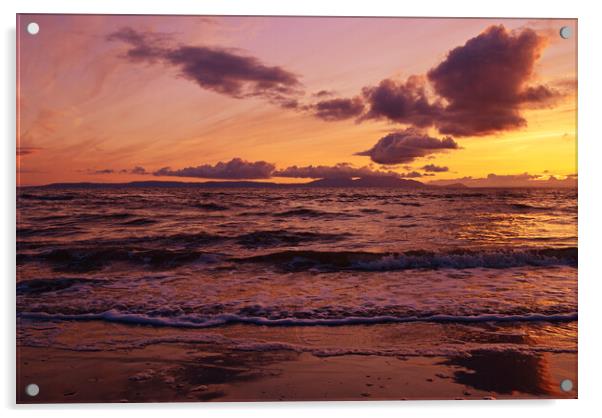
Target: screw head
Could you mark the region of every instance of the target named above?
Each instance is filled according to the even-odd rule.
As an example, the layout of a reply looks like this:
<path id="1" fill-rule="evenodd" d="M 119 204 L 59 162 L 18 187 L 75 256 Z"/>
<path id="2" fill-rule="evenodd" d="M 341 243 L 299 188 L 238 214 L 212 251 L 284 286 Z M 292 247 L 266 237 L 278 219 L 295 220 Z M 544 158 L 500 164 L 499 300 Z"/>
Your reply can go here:
<path id="1" fill-rule="evenodd" d="M 38 395 L 40 391 L 40 389 L 38 385 L 36 384 L 28 384 L 25 389 L 26 394 L 29 396 L 34 397 Z"/>

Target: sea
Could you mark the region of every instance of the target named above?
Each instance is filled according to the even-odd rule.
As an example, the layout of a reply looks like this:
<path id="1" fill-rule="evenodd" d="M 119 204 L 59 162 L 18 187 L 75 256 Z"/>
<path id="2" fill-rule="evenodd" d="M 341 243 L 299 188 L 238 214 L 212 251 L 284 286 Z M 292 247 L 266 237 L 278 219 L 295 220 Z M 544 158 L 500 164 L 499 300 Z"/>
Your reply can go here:
<path id="1" fill-rule="evenodd" d="M 234 350 L 291 350 L 325 356 L 350 353 L 400 356 L 445 355 L 482 349 L 575 353 L 577 348 L 577 193 L 576 189 L 376 188 L 291 188 L 109 187 L 30 187 L 17 189 L 17 337 L 20 345 L 95 351 L 125 349 L 166 342 L 224 343 Z M 388 324 L 409 324 L 395 345 L 366 333 L 366 329 Z M 97 323 L 129 325 L 109 333 L 97 332 Z M 76 323 L 80 338 L 63 338 Z M 320 329 L 322 337 L 297 330 Z M 437 333 L 415 331 L 436 325 Z M 295 336 L 286 335 L 286 329 L 295 330 Z"/>

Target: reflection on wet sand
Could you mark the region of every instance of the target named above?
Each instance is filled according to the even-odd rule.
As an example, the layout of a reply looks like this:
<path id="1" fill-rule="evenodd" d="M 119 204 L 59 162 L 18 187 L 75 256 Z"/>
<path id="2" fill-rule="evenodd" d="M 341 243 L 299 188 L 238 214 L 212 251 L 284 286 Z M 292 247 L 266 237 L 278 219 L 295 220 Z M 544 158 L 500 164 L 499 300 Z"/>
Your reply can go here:
<path id="1" fill-rule="evenodd" d="M 454 378 L 456 382 L 480 390 L 510 395 L 516 392 L 538 396 L 557 394 L 556 385 L 551 382 L 549 367 L 544 354 L 527 354 L 515 351 L 497 351 L 480 350 L 472 352 L 469 356 L 453 356 L 442 364 L 461 367 L 466 370 L 459 370 L 454 372 Z"/>
<path id="2" fill-rule="evenodd" d="M 292 361 L 298 357 L 298 353 L 290 352 L 254 352 L 245 351 L 241 352 L 229 352 L 213 354 L 197 358 L 195 362 L 189 362 L 175 371 L 173 380 L 178 383 L 177 389 L 188 388 L 190 393 L 194 394 L 194 397 L 200 400 L 209 400 L 219 398 L 226 395 L 225 391 L 220 389 L 221 385 L 249 382 L 270 376 L 280 375 L 282 371 L 276 364 L 285 361 Z"/>

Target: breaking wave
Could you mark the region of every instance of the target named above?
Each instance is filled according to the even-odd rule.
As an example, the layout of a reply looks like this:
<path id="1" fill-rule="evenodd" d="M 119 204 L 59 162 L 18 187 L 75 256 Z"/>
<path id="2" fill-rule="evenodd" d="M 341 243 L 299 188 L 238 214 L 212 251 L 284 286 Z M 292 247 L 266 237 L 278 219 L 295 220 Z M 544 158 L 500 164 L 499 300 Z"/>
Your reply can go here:
<path id="1" fill-rule="evenodd" d="M 400 253 L 383 253 L 336 251 L 285 251 L 243 258 L 237 258 L 232 261 L 273 264 L 291 270 L 301 270 L 310 269 L 333 270 L 386 271 L 413 269 L 435 269 L 446 268 L 457 269 L 482 268 L 493 268 L 497 269 L 530 266 L 544 266 L 559 265 L 576 267 L 578 260 L 578 252 L 576 247 L 566 248 L 510 249 L 484 250 L 478 251 L 460 249 L 449 251 L 436 252 L 419 250 Z"/>
<path id="2" fill-rule="evenodd" d="M 70 314 L 38 312 L 24 312 L 17 314 L 21 318 L 56 321 L 97 320 L 130 324 L 190 328 L 206 328 L 234 324 L 250 324 L 268 326 L 330 326 L 419 322 L 450 323 L 512 322 L 562 322 L 575 321 L 579 318 L 577 312 L 550 314 L 529 313 L 512 315 L 508 314 L 456 315 L 440 314 L 425 316 L 395 316 L 391 315 L 373 316 L 353 316 L 330 318 L 271 318 L 233 314 L 224 314 L 207 317 L 184 316 L 176 317 L 163 317 L 138 314 L 110 310 L 102 313 L 92 313 Z"/>

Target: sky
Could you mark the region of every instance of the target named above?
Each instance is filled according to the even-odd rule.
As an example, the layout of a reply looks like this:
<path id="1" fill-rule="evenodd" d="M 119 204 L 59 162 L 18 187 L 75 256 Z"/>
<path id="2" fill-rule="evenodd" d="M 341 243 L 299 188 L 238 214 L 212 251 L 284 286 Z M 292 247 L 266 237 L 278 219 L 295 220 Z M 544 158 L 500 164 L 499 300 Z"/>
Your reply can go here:
<path id="1" fill-rule="evenodd" d="M 444 185 L 460 181 L 469 186 L 576 186 L 577 160 L 577 27 L 576 20 L 376 18 L 54 15 L 20 15 L 18 19 L 17 156 L 17 184 L 36 185 L 58 182 L 119 182 L 149 180 L 254 180 L 293 183 L 333 177 L 391 176 Z M 29 22 L 39 23 L 40 32 L 32 36 L 25 31 Z M 572 38 L 562 39 L 558 32 L 563 25 L 572 28 Z"/>

